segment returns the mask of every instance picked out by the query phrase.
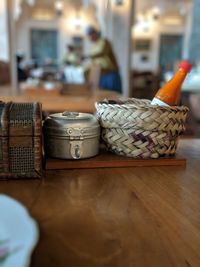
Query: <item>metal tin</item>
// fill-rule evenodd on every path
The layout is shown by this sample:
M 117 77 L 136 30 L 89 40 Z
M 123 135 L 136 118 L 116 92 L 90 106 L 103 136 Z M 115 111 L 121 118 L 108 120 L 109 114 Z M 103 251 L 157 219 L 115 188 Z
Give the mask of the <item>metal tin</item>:
M 92 157 L 98 154 L 99 150 L 99 146 L 100 126 L 97 120 L 94 115 L 86 113 L 70 112 L 66 112 L 53 114 L 48 117 L 45 121 L 43 126 L 44 132 L 44 137 L 45 151 L 48 156 L 57 158 L 66 159 L 80 159 Z

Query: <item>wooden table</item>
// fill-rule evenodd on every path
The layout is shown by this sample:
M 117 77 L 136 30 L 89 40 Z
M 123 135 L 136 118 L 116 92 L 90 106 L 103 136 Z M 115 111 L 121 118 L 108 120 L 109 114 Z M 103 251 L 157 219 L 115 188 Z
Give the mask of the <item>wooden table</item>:
M 41 180 L 0 181 L 0 193 L 5 193 L 19 200 L 26 206 L 33 217 L 38 221 L 40 229 L 40 240 L 33 254 L 31 267 L 97 267 L 101 266 L 108 267 L 190 267 L 200 267 L 200 262 L 200 140 L 188 139 L 180 141 L 179 153 L 187 158 L 187 167 L 149 167 L 92 169 L 57 171 L 48 171 L 45 178 Z
M 25 94 L 17 96 L 0 96 L 0 100 L 6 102 L 12 101 L 15 102 L 38 102 L 42 103 L 43 110 L 52 113 L 62 112 L 66 110 L 70 111 L 85 112 L 92 113 L 96 111 L 95 106 L 95 102 L 104 100 L 105 98 L 110 99 L 117 99 L 122 96 L 117 93 L 112 91 L 102 90 L 97 90 L 92 94 L 76 96 L 72 94 L 66 95 L 59 95 L 59 92 L 53 91 L 55 90 L 49 91 L 45 91 L 37 90 L 38 93 L 33 93 L 31 90 Z

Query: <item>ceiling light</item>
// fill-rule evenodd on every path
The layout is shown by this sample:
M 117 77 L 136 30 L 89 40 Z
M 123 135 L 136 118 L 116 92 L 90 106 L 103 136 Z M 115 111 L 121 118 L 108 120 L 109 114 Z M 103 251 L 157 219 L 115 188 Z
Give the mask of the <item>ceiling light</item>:
M 58 1 L 60 0 L 56 1 L 54 5 L 56 12 L 57 16 L 61 16 L 63 11 L 64 4 L 63 1 Z
M 154 6 L 152 9 L 152 13 L 156 15 L 160 15 L 161 14 L 161 10 L 158 6 Z
M 56 1 L 54 5 L 56 10 L 59 11 L 61 11 L 62 10 L 64 5 L 62 1 Z
M 152 8 L 152 15 L 154 20 L 156 20 L 160 17 L 161 11 L 161 9 L 157 6 L 156 6 Z

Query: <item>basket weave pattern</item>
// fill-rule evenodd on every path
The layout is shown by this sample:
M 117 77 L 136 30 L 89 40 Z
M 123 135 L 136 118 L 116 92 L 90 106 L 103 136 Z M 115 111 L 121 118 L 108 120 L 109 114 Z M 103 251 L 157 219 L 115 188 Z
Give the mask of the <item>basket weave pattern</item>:
M 182 134 L 185 129 L 185 122 L 188 110 L 188 108 L 183 106 L 179 107 L 160 107 L 151 105 L 149 100 L 135 99 L 133 98 L 123 102 L 115 103 L 111 104 L 107 101 L 96 103 L 97 115 L 102 128 L 102 137 L 108 149 L 120 155 L 137 158 L 157 158 L 163 156 L 169 156 L 175 154 L 177 147 L 179 134 Z

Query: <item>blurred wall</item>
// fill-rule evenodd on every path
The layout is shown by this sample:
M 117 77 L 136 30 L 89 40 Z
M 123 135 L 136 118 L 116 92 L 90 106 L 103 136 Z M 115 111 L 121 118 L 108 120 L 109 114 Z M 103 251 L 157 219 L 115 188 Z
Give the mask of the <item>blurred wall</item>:
M 62 16 L 56 17 L 52 9 L 45 8 L 45 16 L 42 20 L 42 9 L 38 8 L 32 8 L 25 5 L 23 7 L 23 12 L 19 19 L 16 23 L 16 33 L 17 38 L 16 42 L 17 47 L 17 51 L 25 54 L 26 61 L 31 59 L 30 33 L 30 29 L 53 29 L 58 31 L 58 60 L 61 61 L 66 51 L 66 44 L 71 43 L 73 36 L 80 36 L 84 38 L 85 28 L 88 24 L 92 24 L 96 25 L 97 23 L 92 7 L 84 8 L 80 8 L 78 14 L 77 11 L 71 2 L 67 2 Z M 81 18 L 80 22 L 82 27 L 76 27 L 75 23 L 75 19 L 77 15 Z M 87 52 L 90 47 L 86 44 L 84 48 Z
M 200 0 L 194 0 L 194 3 L 192 13 L 192 28 L 190 40 L 189 57 L 191 62 L 193 63 L 197 63 L 197 61 L 200 61 L 200 28 L 199 24 L 200 18 L 199 20 L 200 14 Z
M 157 72 L 159 68 L 160 45 L 160 38 L 161 34 L 167 34 L 171 35 L 175 34 L 185 36 L 185 22 L 180 25 L 165 25 L 163 21 L 162 20 L 158 20 L 149 25 L 149 27 L 143 29 L 135 27 L 133 27 L 132 35 L 133 49 L 131 59 L 131 68 L 138 71 L 150 71 Z M 134 48 L 136 39 L 145 39 L 150 40 L 150 49 L 147 51 L 136 51 Z M 185 41 L 183 44 L 183 57 L 186 53 L 184 52 L 186 48 L 187 50 L 187 43 L 185 48 L 185 45 L 184 47 Z M 142 57 L 146 57 L 148 60 L 143 61 Z
M 9 55 L 8 38 L 7 19 L 7 9 L 6 0 L 0 0 L 0 60 L 5 61 L 9 61 Z
M 29 60 L 31 55 L 30 46 L 30 28 L 45 29 L 57 29 L 59 33 L 59 52 L 58 50 L 59 60 L 64 56 L 66 43 L 69 43 L 74 35 L 85 36 L 85 27 L 89 24 L 99 27 L 102 32 L 103 36 L 107 37 L 111 42 L 113 46 L 118 62 L 122 79 L 124 95 L 129 96 L 130 66 L 130 54 L 131 32 L 133 13 L 132 7 L 134 1 L 130 0 L 126 0 L 124 5 L 117 6 L 114 1 L 108 1 L 104 0 L 98 1 L 90 0 L 88 4 L 79 8 L 79 12 L 78 12 L 82 19 L 81 24 L 81 28 L 75 29 L 73 25 L 73 20 L 77 13 L 77 10 L 73 7 L 73 3 L 67 0 L 64 15 L 59 18 L 52 17 L 52 19 L 45 20 L 33 19 L 33 11 L 27 6 L 23 6 L 23 12 L 16 24 L 17 38 L 17 50 L 24 53 L 26 55 L 26 59 Z M 90 45 L 86 37 L 84 44 L 84 50 L 86 54 L 90 51 Z M 108 7 L 106 3 L 110 3 Z M 49 10 L 49 14 L 53 11 Z

